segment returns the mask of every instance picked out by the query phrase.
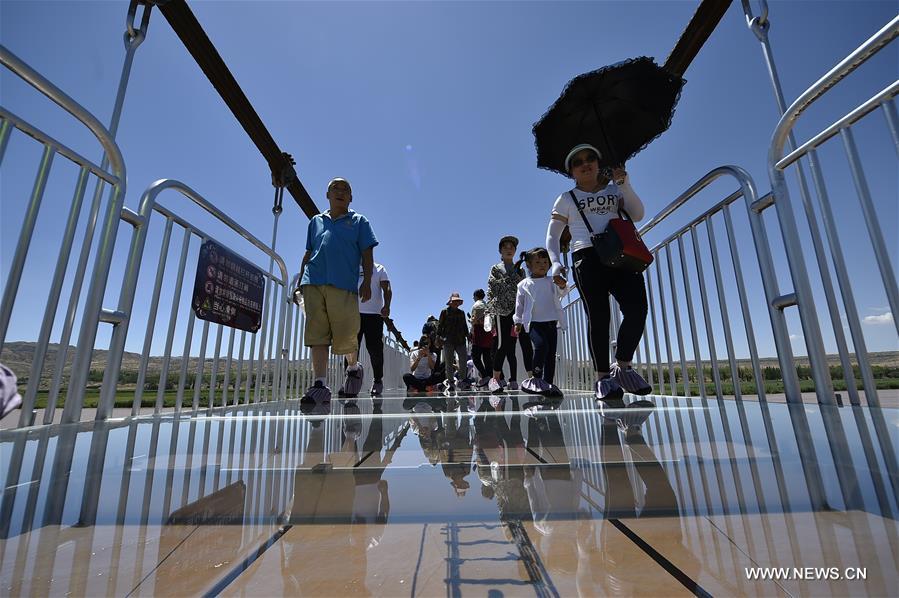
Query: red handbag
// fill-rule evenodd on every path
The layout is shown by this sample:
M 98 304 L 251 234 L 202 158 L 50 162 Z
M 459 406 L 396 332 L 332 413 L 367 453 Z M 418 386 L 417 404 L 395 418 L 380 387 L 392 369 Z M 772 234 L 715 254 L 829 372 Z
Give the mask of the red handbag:
M 623 208 L 618 208 L 619 216 L 623 215 L 627 218 L 618 217 L 610 220 L 605 230 L 598 234 L 594 232 L 577 201 L 573 191 L 569 192 L 591 236 L 591 242 L 601 263 L 607 267 L 634 272 L 641 273 L 647 269 L 654 259 L 652 255 L 644 243 L 631 218 Z

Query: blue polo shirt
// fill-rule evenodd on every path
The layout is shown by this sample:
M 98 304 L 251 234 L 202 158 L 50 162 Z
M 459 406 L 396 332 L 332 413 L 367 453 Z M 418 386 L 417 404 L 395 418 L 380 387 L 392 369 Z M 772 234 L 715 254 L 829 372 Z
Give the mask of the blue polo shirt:
M 329 209 L 311 219 L 308 226 L 306 249 L 312 253 L 305 269 L 300 285 L 329 285 L 358 294 L 359 276 L 362 251 L 379 244 L 368 220 L 362 215 L 350 210 L 345 215 L 332 220 Z

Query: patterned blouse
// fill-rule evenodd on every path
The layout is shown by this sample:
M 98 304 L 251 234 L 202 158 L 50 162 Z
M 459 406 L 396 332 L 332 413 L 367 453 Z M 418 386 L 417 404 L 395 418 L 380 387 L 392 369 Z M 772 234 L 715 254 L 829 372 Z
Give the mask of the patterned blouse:
M 500 262 L 492 267 L 489 275 L 486 296 L 486 302 L 488 310 L 492 315 L 507 316 L 514 313 L 518 282 L 525 278 L 525 272 L 520 268 L 514 269 L 512 274 L 508 274 L 504 263 Z

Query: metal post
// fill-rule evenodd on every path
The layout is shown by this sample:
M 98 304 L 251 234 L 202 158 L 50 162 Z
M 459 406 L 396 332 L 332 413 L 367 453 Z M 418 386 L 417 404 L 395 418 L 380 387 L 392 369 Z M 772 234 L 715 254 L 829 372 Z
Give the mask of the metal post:
M 890 259 L 890 253 L 886 245 L 863 170 L 851 129 L 847 127 L 840 131 L 848 158 L 853 179 L 855 184 L 868 232 L 871 238 L 876 260 L 881 274 L 891 312 L 894 316 L 894 327 L 899 335 L 899 318 L 895 317 L 899 312 L 899 290 Z
M 739 377 L 738 366 L 735 357 L 734 349 L 726 298 L 722 281 L 720 259 L 719 259 L 712 218 L 709 217 L 706 222 L 709 243 L 721 316 L 729 364 L 731 371 L 731 377 L 734 387 L 734 395 L 737 401 L 743 400 Z
M 695 225 L 690 228 L 695 264 L 697 269 L 698 281 L 708 344 L 710 353 L 710 360 L 712 377 L 715 385 L 716 392 L 716 396 L 720 399 L 723 395 L 718 366 L 717 352 L 712 329 L 709 304 L 706 289 L 705 280 L 701 257 L 698 242 L 698 231 Z
M 20 233 L 19 238 L 9 271 L 0 307 L 0 351 L 2 351 L 6 338 L 13 307 L 24 268 L 25 262 L 31 243 L 38 214 L 55 152 L 49 145 L 45 145 Z M 22 417 L 26 416 L 23 410 Z
M 797 238 L 798 233 L 790 206 L 781 205 L 788 198 L 782 193 L 786 191 L 785 182 L 779 190 L 778 185 L 772 185 L 776 197 L 783 200 L 775 203 L 781 221 L 788 258 L 796 292 L 802 303 L 798 306 L 806 339 L 806 345 L 812 365 L 819 401 L 825 404 L 834 404 L 833 391 L 816 314 L 802 314 L 814 310 L 807 275 L 801 267 L 793 265 L 793 259 L 803 257 Z M 848 352 L 826 258 L 804 171 L 801 164 L 797 164 L 800 195 L 806 215 L 817 263 L 834 332 L 838 352 L 845 361 Z M 744 0 L 743 4 L 749 28 L 760 41 L 780 114 L 785 114 L 787 108 L 768 36 L 769 27 L 767 2 L 762 1 L 763 13 L 758 17 L 753 17 L 749 1 Z M 820 166 L 813 160 L 810 164 L 813 177 L 821 177 Z M 796 147 L 795 135 L 790 131 L 787 149 Z M 850 395 L 856 393 L 854 380 L 846 380 L 850 387 Z
M 134 401 L 132 408 L 132 415 L 138 415 L 141 407 L 142 397 L 152 343 L 152 339 L 155 329 L 155 324 L 166 263 L 170 244 L 173 220 L 167 219 L 162 241 L 150 307 L 138 375 Z
M 678 236 L 677 241 L 678 249 L 682 272 L 692 343 L 694 355 L 694 359 L 699 395 L 702 399 L 706 399 L 706 393 L 701 355 L 699 347 L 698 336 L 696 325 L 691 288 L 688 271 L 682 239 L 682 236 Z
M 19 423 L 19 427 L 32 425 L 34 421 L 33 411 L 47 349 L 54 322 L 66 268 L 86 188 L 89 171 L 83 167 L 80 171 L 61 246 L 56 265 L 40 331 L 29 375 L 29 383 L 25 393 Z M 45 410 L 45 420 L 48 412 L 51 422 L 55 405 L 48 404 Z M 0 351 L 2 351 L 2 339 L 0 339 Z
M 755 337 L 752 324 L 745 284 L 735 238 L 729 206 L 725 206 L 723 210 L 724 219 L 737 286 L 750 355 L 755 378 L 758 401 L 766 401 L 763 374 L 761 369 Z
M 669 242 L 665 248 L 666 257 L 671 293 L 672 306 L 674 314 L 677 339 L 684 392 L 686 397 L 690 397 L 689 378 L 686 363 L 684 342 L 683 337 L 680 316 L 678 306 L 675 279 L 671 257 L 671 245 Z

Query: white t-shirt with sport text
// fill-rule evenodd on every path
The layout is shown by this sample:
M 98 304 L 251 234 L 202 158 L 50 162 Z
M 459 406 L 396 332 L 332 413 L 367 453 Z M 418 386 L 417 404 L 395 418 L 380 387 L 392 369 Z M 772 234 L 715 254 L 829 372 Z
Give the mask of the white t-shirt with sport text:
M 371 298 L 368 302 L 359 302 L 359 311 L 363 314 L 380 314 L 384 306 L 381 282 L 390 282 L 385 268 L 380 264 L 374 263 L 371 279 Z M 360 286 L 364 277 L 360 267 L 359 280 Z
M 572 190 L 595 234 L 603 232 L 611 219 L 619 217 L 618 210 L 622 208 L 631 216 L 638 219 L 642 217 L 644 211 L 642 202 L 628 182 L 620 186 L 611 181 L 607 186 L 593 193 L 589 193 L 576 188 Z M 557 214 L 566 218 L 571 236 L 571 251 L 574 252 L 591 246 L 590 233 L 578 211 L 578 207 L 572 200 L 570 192 L 566 191 L 557 198 L 553 206 L 552 214 Z

